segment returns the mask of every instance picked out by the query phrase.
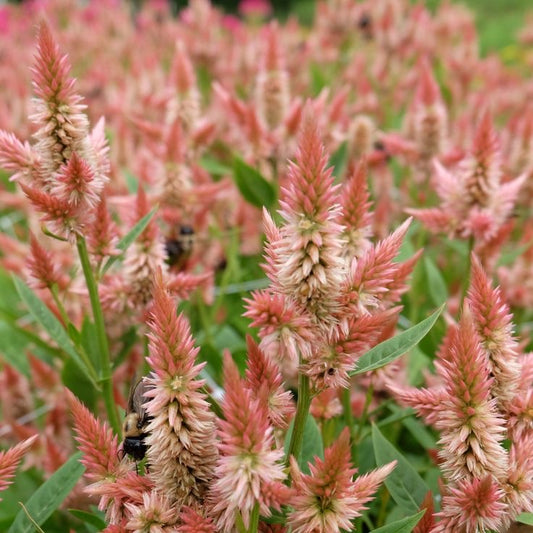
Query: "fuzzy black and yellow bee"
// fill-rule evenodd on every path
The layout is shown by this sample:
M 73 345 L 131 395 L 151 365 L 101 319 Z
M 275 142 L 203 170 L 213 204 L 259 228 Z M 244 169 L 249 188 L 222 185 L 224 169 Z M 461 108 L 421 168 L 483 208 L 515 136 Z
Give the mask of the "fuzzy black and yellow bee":
M 145 407 L 146 398 L 144 394 L 149 388 L 145 378 L 141 378 L 130 390 L 126 414 L 123 424 L 123 451 L 137 461 L 141 461 L 146 456 L 147 447 L 144 440 L 147 435 L 146 428 L 151 418 L 147 413 Z
M 173 267 L 179 270 L 183 269 L 193 250 L 195 238 L 195 233 L 193 228 L 188 225 L 180 225 L 178 235 L 169 238 L 166 240 L 165 247 L 167 255 L 167 262 L 170 267 Z

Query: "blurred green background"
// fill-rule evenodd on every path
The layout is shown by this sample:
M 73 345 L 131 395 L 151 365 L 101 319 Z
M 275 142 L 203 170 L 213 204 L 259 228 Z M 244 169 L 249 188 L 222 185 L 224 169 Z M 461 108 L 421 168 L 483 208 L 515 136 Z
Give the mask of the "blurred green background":
M 481 53 L 484 55 L 491 51 L 500 50 L 516 42 L 517 30 L 524 25 L 526 12 L 529 10 L 533 12 L 533 0 L 462 0 L 456 2 L 467 6 L 475 12 L 480 38 Z M 294 14 L 304 21 L 309 22 L 313 18 L 315 0 L 270 0 L 277 15 L 284 18 L 289 12 Z M 215 0 L 214 3 L 222 6 L 229 11 L 235 12 L 240 0 Z M 426 0 L 425 4 L 433 12 L 443 0 Z M 178 0 L 178 4 L 182 6 L 187 4 L 186 0 Z

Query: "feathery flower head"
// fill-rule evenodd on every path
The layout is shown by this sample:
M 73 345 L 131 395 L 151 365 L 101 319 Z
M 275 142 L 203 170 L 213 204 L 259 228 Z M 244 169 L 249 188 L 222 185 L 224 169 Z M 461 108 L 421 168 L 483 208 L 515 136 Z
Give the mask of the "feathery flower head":
M 434 165 L 436 174 L 434 180 L 437 193 L 441 200 L 441 206 L 436 208 L 406 210 L 420 220 L 432 231 L 442 231 L 461 238 L 474 237 L 477 242 L 484 243 L 494 237 L 507 219 L 513 208 L 519 191 L 525 179 L 525 175 L 504 183 L 501 182 L 502 168 L 500 147 L 490 115 L 487 111 L 479 123 L 475 134 L 471 153 L 464 158 L 454 172 L 449 171 L 435 160 Z
M 148 399 L 145 405 L 147 412 L 152 419 L 147 427 L 147 455 L 150 466 L 150 473 L 159 492 L 165 495 L 176 505 L 196 505 L 203 500 L 209 482 L 212 476 L 217 455 L 214 416 L 210 410 L 204 394 L 198 390 L 204 385 L 197 377 L 203 365 L 196 365 L 195 360 L 198 350 L 194 345 L 189 325 L 184 317 L 176 314 L 176 306 L 164 287 L 162 274 L 159 269 L 154 286 L 154 296 L 149 325 L 149 356 L 147 360 L 153 370 L 147 380 L 150 389 L 144 394 Z
M 247 310 L 243 315 L 253 320 L 251 327 L 259 327 L 259 335 L 261 339 L 260 346 L 268 355 L 282 361 L 287 358 L 294 363 L 298 363 L 299 353 L 305 360 L 311 355 L 311 345 L 314 338 L 312 331 L 313 320 L 309 313 L 301 309 L 287 296 L 267 290 L 253 291 L 251 299 L 245 299 Z
M 143 493 L 143 499 L 141 504 L 126 503 L 126 507 L 130 516 L 126 525 L 126 529 L 138 532 L 163 533 L 167 532 L 169 533 L 177 531 L 175 525 L 177 520 L 176 511 L 171 506 L 169 501 L 163 496 L 154 491 L 150 493 Z
M 493 288 L 477 257 L 472 254 L 472 267 L 467 301 L 472 313 L 475 326 L 490 360 L 491 372 L 494 378 L 492 393 L 502 408 L 509 403 L 516 393 L 520 377 L 520 364 L 517 354 L 517 343 L 512 335 L 512 325 L 509 307 L 504 301 L 499 287 Z
M 514 439 L 510 447 L 509 464 L 509 473 L 506 481 L 503 486 L 506 495 L 505 500 L 509 507 L 509 521 L 513 519 L 521 512 L 533 512 L 533 432 Z
M 255 100 L 257 105 L 258 115 L 265 125 L 272 130 L 281 124 L 287 113 L 290 103 L 290 94 L 289 77 L 284 65 L 284 59 L 280 47 L 280 35 L 276 24 L 273 23 L 265 29 L 265 46 L 263 62 L 256 79 L 256 89 Z
M 418 257 L 416 256 L 404 263 L 397 263 L 393 261 L 398 253 L 404 237 L 412 220 L 408 219 L 393 233 L 371 248 L 359 258 L 353 259 L 346 277 L 342 282 L 340 300 L 344 314 L 353 313 L 357 316 L 364 314 L 368 314 L 385 307 L 384 303 L 388 300 L 394 302 L 406 288 L 404 283 Z M 394 293 L 392 299 L 390 293 Z
M 430 65 L 427 59 L 421 59 L 419 66 L 420 76 L 415 96 L 414 127 L 414 135 L 420 161 L 423 167 L 423 171 L 428 175 L 430 170 L 429 163 L 433 157 L 437 156 L 443 151 L 447 130 L 447 112 L 441 97 L 439 88 L 433 76 Z
M 340 209 L 336 189 L 333 184 L 332 169 L 327 169 L 327 156 L 319 135 L 315 119 L 309 113 L 305 118 L 295 162 L 289 166 L 287 186 L 282 189 L 281 208 L 280 213 L 287 223 L 280 229 L 281 239 L 277 241 L 276 262 L 277 285 L 282 293 L 290 296 L 317 317 L 318 321 L 328 321 L 337 306 L 336 298 L 343 274 L 341 226 L 337 223 Z
M 12 482 L 11 480 L 14 476 L 17 468 L 23 457 L 26 452 L 37 438 L 37 434 L 21 442 L 5 451 L 0 451 L 0 492 L 7 489 Z
M 269 418 L 273 426 L 278 428 L 285 429 L 288 427 L 289 421 L 295 410 L 295 407 L 291 392 L 284 390 L 281 376 L 279 368 L 273 360 L 267 357 L 251 336 L 247 336 L 248 360 L 248 366 L 246 372 L 246 384 L 259 400 L 267 408 Z
M 355 257 L 359 258 L 371 247 L 371 243 L 369 239 L 372 235 L 372 216 L 369 210 L 371 203 L 369 199 L 370 195 L 368 189 L 366 160 L 358 163 L 354 171 L 343 186 L 340 197 L 340 201 L 342 209 L 341 223 L 344 227 L 343 236 L 345 243 L 342 253 L 347 260 L 351 260 Z
M 507 507 L 504 501 L 504 494 L 495 479 L 488 475 L 482 478 L 468 478 L 459 480 L 456 487 L 449 487 L 448 492 L 444 495 L 442 503 L 442 510 L 436 515 L 442 518 L 433 529 L 431 533 L 479 533 L 491 530 L 500 532 Z
M 371 500 L 378 487 L 394 468 L 395 461 L 354 479 L 356 469 L 352 468 L 350 461 L 349 431 L 345 428 L 334 444 L 324 451 L 324 461 L 315 456 L 315 464 L 310 465 L 310 476 L 301 473 L 295 460 L 291 456 L 291 471 L 295 493 L 290 503 L 293 510 L 289 515 L 288 519 L 294 533 L 337 533 L 343 530 L 352 530 L 351 520 L 361 515 L 366 508 L 364 504 Z
M 211 485 L 210 498 L 213 504 L 212 513 L 220 529 L 225 532 L 233 531 L 237 512 L 241 514 L 244 523 L 247 528 L 253 508 L 258 503 L 262 516 L 270 516 L 271 512 L 269 508 L 276 501 L 266 501 L 265 495 L 271 492 L 283 496 L 282 483 L 285 477 L 282 464 L 283 450 L 273 448 L 273 429 L 269 422 L 267 408 L 262 402 L 253 398 L 252 391 L 246 387 L 231 356 L 226 354 L 224 362 L 224 376 L 225 394 L 222 406 L 225 420 L 219 420 L 220 455 L 216 468 L 214 481 Z
M 217 533 L 216 527 L 210 518 L 202 516 L 196 511 L 190 507 L 182 507 L 180 514 L 180 524 L 177 529 L 177 533 Z
M 31 283 L 33 287 L 40 289 L 48 288 L 50 290 L 55 284 L 60 291 L 66 288 L 68 281 L 62 273 L 53 259 L 52 253 L 40 245 L 33 233 L 30 233 L 30 254 L 27 259 L 26 263 L 32 279 Z
M 502 445 L 505 435 L 504 422 L 491 395 L 491 387 L 493 380 L 489 375 L 488 357 L 482 347 L 479 336 L 468 312 L 464 311 L 458 330 L 451 340 L 448 353 L 436 363 L 437 370 L 443 379 L 447 397 L 442 403 L 441 413 L 436 423 L 437 428 L 441 430 L 440 449 L 439 454 L 442 460 L 442 469 L 448 479 L 455 481 L 466 478 L 480 479 L 489 474 L 500 480 L 504 478 L 507 470 L 507 454 Z
M 79 153 L 83 158 L 91 148 L 88 142 L 89 126 L 88 120 L 83 111 L 87 107 L 81 104 L 82 98 L 74 90 L 75 79 L 69 77 L 70 66 L 66 55 L 62 55 L 58 45 L 54 40 L 47 24 L 42 23 L 39 29 L 37 52 L 35 64 L 32 69 L 33 77 L 33 87 L 36 97 L 34 101 L 35 111 L 31 118 L 40 128 L 35 135 L 37 142 L 35 149 L 40 156 L 51 180 L 60 167 L 68 161 L 74 152 Z

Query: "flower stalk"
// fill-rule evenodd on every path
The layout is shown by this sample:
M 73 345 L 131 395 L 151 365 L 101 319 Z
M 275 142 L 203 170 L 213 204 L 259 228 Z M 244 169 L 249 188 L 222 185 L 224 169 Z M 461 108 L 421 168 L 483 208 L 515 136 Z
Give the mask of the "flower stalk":
M 309 377 L 301 371 L 298 378 L 298 393 L 297 408 L 294 420 L 293 430 L 291 436 L 289 447 L 285 461 L 285 465 L 289 466 L 290 458 L 292 454 L 297 460 L 302 449 L 304 431 L 307 418 L 309 411 L 311 401 L 311 397 L 309 381 Z
M 96 331 L 99 350 L 99 372 L 100 376 L 98 382 L 101 386 L 105 406 L 110 424 L 115 434 L 121 435 L 121 428 L 116 405 L 113 395 L 111 363 L 110 358 L 108 341 L 106 333 L 103 314 L 99 298 L 97 284 L 91 267 L 85 237 L 78 235 L 76 243 L 81 264 L 89 294 Z

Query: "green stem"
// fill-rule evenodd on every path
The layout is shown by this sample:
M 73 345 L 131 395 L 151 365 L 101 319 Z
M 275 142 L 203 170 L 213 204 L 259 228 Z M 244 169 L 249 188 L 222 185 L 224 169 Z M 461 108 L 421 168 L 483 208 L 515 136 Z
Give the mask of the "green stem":
M 342 390 L 342 396 L 343 416 L 346 427 L 348 427 L 350 435 L 351 447 L 351 453 L 352 461 L 355 465 L 356 458 L 357 459 L 355 447 L 355 436 L 356 438 L 355 426 L 352 408 L 351 403 L 351 392 L 349 388 L 347 388 Z
M 50 291 L 63 321 L 65 328 L 67 328 L 70 321 L 62 303 L 59 298 L 58 289 L 57 284 L 55 283 L 50 287 Z
M 298 380 L 298 394 L 297 409 L 294 421 L 293 429 L 285 463 L 288 467 L 291 454 L 298 460 L 300 454 L 302 449 L 304 430 L 311 401 L 309 382 L 308 376 L 301 372 L 300 372 Z
M 470 284 L 470 277 L 472 261 L 472 253 L 474 248 L 475 242 L 474 237 L 470 237 L 468 243 L 468 253 L 467 258 L 466 271 L 463 284 L 461 298 L 461 304 L 463 303 L 468 291 Z
M 361 433 L 367 421 L 368 417 L 368 409 L 372 400 L 373 394 L 373 386 L 374 385 L 370 384 L 367 390 L 363 411 L 355 434 L 354 441 L 358 444 L 360 440 Z
M 259 505 L 257 501 L 252 509 L 252 513 L 250 517 L 250 526 L 248 530 L 249 533 L 258 533 L 259 515 L 260 515 L 259 510 Z
M 89 294 L 96 331 L 99 350 L 100 383 L 102 387 L 103 396 L 107 414 L 111 426 L 115 434 L 120 435 L 121 431 L 117 408 L 114 399 L 113 393 L 111 363 L 108 342 L 105 327 L 103 314 L 99 298 L 97 286 L 91 266 L 85 239 L 84 237 L 78 235 L 77 242 L 77 247 L 83 271 Z

